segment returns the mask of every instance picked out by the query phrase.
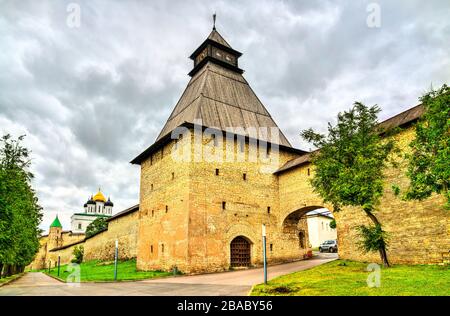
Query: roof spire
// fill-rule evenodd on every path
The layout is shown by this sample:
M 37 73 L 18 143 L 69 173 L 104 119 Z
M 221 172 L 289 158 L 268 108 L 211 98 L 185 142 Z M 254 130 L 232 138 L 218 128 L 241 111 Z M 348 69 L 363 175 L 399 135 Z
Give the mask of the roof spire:
M 216 14 L 214 11 L 213 18 L 213 30 L 216 30 L 216 25 L 215 27 L 216 21 Z

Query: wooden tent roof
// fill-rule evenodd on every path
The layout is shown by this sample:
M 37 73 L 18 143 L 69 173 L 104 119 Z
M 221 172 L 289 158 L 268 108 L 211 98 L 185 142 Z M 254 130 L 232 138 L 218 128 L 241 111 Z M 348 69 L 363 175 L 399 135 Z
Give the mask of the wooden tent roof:
M 223 37 L 218 33 L 216 29 L 213 29 L 208 38 L 209 39 L 216 42 L 229 48 L 231 48 L 231 47 Z
M 230 128 L 241 127 L 245 129 L 252 127 L 257 128 L 268 128 L 268 136 L 259 135 L 258 139 L 271 141 L 270 128 L 276 128 L 279 135 L 279 140 L 271 142 L 291 148 L 291 145 L 272 118 L 267 110 L 256 95 L 242 75 L 210 62 L 208 62 L 190 81 L 188 85 L 158 137 L 156 142 L 184 123 L 194 123 L 201 120 L 203 126 L 215 128 L 226 132 Z
M 294 149 L 242 75 L 243 71 L 236 66 L 231 66 L 213 59 L 204 58 L 190 73 L 192 77 L 178 102 L 154 143 L 130 162 L 139 164 L 153 152 L 169 141 L 171 132 L 180 126 L 201 126 L 248 137 L 279 145 L 281 149 L 298 153 L 304 153 L 304 151 Z M 198 47 L 190 57 L 193 61 L 199 53 L 204 50 L 206 46 L 212 43 L 217 47 L 239 58 L 241 53 L 233 49 L 214 28 L 206 40 Z M 249 128 L 258 131 L 257 135 L 253 134 Z M 240 131 L 235 130 L 237 127 Z

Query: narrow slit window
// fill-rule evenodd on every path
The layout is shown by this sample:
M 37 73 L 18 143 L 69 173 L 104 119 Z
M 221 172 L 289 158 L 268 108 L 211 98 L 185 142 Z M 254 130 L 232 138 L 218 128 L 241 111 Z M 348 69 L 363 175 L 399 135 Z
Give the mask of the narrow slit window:
M 153 245 L 151 245 L 150 248 L 150 252 L 153 253 Z
M 215 169 L 215 175 L 218 176 L 219 176 L 220 171 L 218 170 L 220 169 Z
M 273 249 L 273 244 L 270 244 L 270 250 L 272 253 Z
M 267 208 L 267 212 L 269 215 L 271 211 L 271 207 L 269 205 Z
M 166 205 L 165 207 L 165 211 L 167 214 L 168 210 L 168 205 Z
M 172 174 L 172 180 L 174 180 L 175 175 L 173 171 Z
M 242 140 L 239 142 L 240 152 L 243 153 L 245 152 L 245 142 L 246 141 Z
M 310 176 L 310 168 L 308 168 L 307 171 L 307 175 Z
M 226 203 L 224 200 L 222 203 L 222 209 L 225 210 L 226 208 Z
M 245 173 L 243 173 L 243 180 L 246 181 L 247 179 L 247 174 Z

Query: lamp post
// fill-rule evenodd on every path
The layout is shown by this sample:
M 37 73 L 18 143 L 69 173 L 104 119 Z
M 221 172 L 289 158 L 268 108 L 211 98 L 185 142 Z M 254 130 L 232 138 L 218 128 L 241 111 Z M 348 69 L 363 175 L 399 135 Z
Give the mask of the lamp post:
M 267 284 L 267 267 L 266 248 L 266 227 L 264 223 L 262 226 L 262 232 L 263 250 L 263 261 L 264 279 L 264 284 Z
M 118 256 L 118 241 L 116 238 L 115 245 L 115 254 L 114 271 L 114 281 L 118 280 L 117 279 L 117 272 Z
M 58 256 L 58 264 L 57 262 L 58 269 L 58 273 L 57 271 L 58 278 L 60 275 L 60 256 Z

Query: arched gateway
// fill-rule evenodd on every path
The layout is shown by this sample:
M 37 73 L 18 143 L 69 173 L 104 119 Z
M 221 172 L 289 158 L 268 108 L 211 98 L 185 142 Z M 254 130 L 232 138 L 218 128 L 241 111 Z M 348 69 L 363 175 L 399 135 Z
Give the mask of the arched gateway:
M 251 262 L 251 245 L 249 241 L 245 238 L 241 236 L 238 236 L 231 241 L 230 246 L 230 267 L 246 267 L 250 266 Z

